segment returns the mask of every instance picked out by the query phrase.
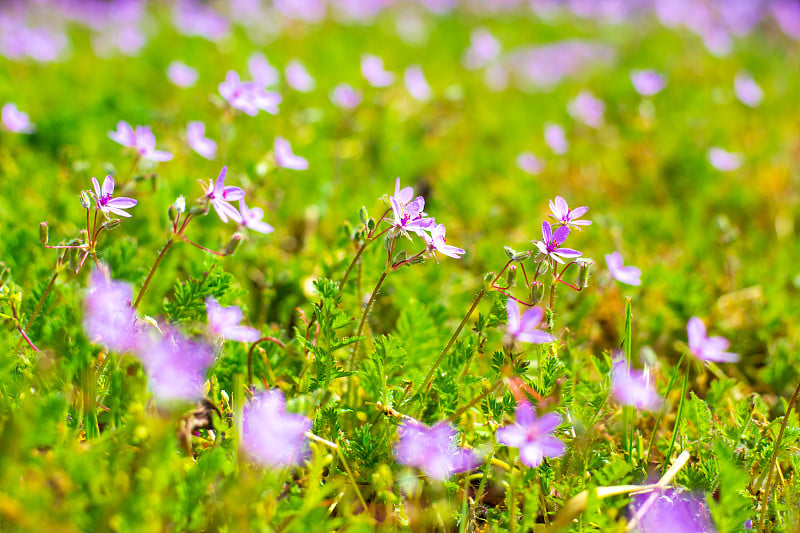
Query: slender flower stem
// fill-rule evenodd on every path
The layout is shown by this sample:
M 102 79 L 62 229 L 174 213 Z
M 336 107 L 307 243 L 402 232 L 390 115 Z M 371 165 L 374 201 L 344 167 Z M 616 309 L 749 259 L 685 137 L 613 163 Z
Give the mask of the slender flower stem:
M 479 303 L 487 292 L 485 286 L 478 294 L 467 313 L 460 323 L 448 342 L 445 346 L 438 358 L 434 363 L 414 396 L 420 394 L 427 389 L 437 369 L 444 359 L 446 355 Z
M 285 344 L 277 338 L 269 336 L 265 336 L 258 339 L 252 344 L 248 352 L 247 366 L 248 372 L 248 388 L 252 388 L 253 382 L 252 359 L 254 350 L 257 345 L 263 342 L 271 342 L 279 346 L 283 349 L 285 349 Z M 276 381 L 271 369 L 268 367 L 269 376 L 273 383 Z M 267 366 L 269 362 L 267 358 Z
M 135 309 L 137 308 L 156 271 L 167 250 L 168 250 L 173 243 L 173 238 L 170 238 L 165 244 L 158 256 L 151 269 L 142 287 L 139 292 L 135 301 L 132 307 Z
M 223 252 L 215 251 L 196 243 L 185 237 L 181 237 L 183 241 L 191 245 L 208 253 L 215 255 L 219 257 L 224 257 L 228 255 Z
M 355 337 L 361 337 L 366 320 L 370 310 L 377 296 L 379 290 L 389 271 L 384 270 L 371 294 L 369 299 L 363 311 L 357 332 Z M 348 365 L 348 371 L 353 369 L 357 358 L 360 341 L 356 340 L 354 343 L 354 347 Z
M 13 302 L 10 302 L 11 306 L 12 314 L 14 318 L 16 323 L 16 327 L 23 338 L 29 346 L 32 349 L 37 352 L 41 352 L 40 351 L 31 340 L 26 333 L 20 324 L 15 306 L 14 306 Z
M 676 438 L 683 411 L 683 407 L 685 402 L 685 398 L 688 384 L 689 376 L 691 369 L 691 364 L 687 364 L 686 370 L 684 376 L 684 381 L 682 389 L 682 393 L 679 405 L 672 436 L 668 452 L 665 458 L 668 460 L 671 456 Z
M 367 504 L 359 488 L 354 476 L 344 455 L 341 450 L 341 446 L 336 443 L 329 441 L 310 432 L 306 432 L 306 437 L 312 440 L 336 451 L 350 479 L 360 503 L 361 503 L 365 512 L 367 509 Z
M 654 429 L 649 442 L 646 457 L 646 463 L 650 463 L 650 457 L 653 446 L 661 418 L 663 414 L 664 410 L 660 410 L 653 426 Z M 680 366 L 684 359 L 686 354 L 684 353 L 679 360 L 670 378 L 666 393 L 664 395 L 665 399 L 669 396 L 678 373 Z
M 48 284 L 44 290 L 38 302 L 31 315 L 28 319 L 25 325 L 25 329 L 29 329 L 35 319 L 40 311 L 44 301 L 50 292 L 60 272 L 59 268 L 57 266 Z
M 339 284 L 340 289 L 343 289 L 348 278 L 352 270 L 356 264 L 367 246 L 368 245 L 376 240 L 390 230 L 392 226 L 389 226 L 374 236 L 370 234 L 363 244 L 358 249 L 356 254 L 344 274 Z M 386 215 L 387 211 L 381 218 Z
M 462 407 L 448 417 L 448 420 L 454 422 L 462 415 L 471 408 L 479 403 L 488 396 L 493 393 L 503 382 L 503 378 L 499 378 L 487 389 L 468 403 L 468 404 Z
M 759 532 L 764 532 L 765 521 L 768 513 L 768 507 L 771 484 L 772 479 L 782 438 L 788 422 L 791 411 L 800 391 L 800 384 L 799 382 L 788 404 L 774 447 L 765 484 L 763 490 L 761 501 L 761 516 L 759 522 Z

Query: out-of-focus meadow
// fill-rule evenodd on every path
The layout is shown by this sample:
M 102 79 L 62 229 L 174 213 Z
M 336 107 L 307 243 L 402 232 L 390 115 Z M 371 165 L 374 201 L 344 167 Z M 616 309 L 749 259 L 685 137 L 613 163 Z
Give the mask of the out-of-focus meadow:
M 0 531 L 557 531 L 740 531 L 746 528 L 796 532 L 800 526 L 800 426 L 795 408 L 785 417 L 800 376 L 798 209 L 800 182 L 800 5 L 791 0 L 571 1 L 547 0 L 241 0 L 228 2 L 0 1 L 0 326 Z M 216 350 L 201 390 L 206 401 L 161 401 L 148 356 L 114 348 L 88 327 L 90 276 L 97 263 L 139 295 L 137 327 L 163 332 L 171 328 Z M 577 292 L 544 270 L 544 327 L 557 341 L 529 345 L 506 324 L 508 295 L 530 300 L 523 278 L 547 263 L 534 245 L 558 195 L 594 223 L 572 230 L 566 245 L 593 259 L 587 287 Z M 282 391 L 289 411 L 314 420 L 302 454 L 290 467 L 260 462 L 242 426 L 242 409 L 270 388 Z M 398 266 L 432 241 L 415 234 L 387 241 L 393 255 L 388 262 L 383 236 L 357 252 L 378 231 L 398 232 L 389 201 L 397 177 L 425 198 L 425 211 L 447 226 L 447 244 L 465 249 L 464 255 Z M 480 463 L 436 479 L 427 458 L 408 462 L 396 442 L 409 416 L 429 426 L 448 419 Z M 554 434 L 566 449 L 535 466 L 497 438 L 525 402 L 561 418 Z M 205 187 L 227 165 L 227 186 L 238 186 L 275 230 L 267 234 L 220 220 Z M 629 406 L 612 389 L 612 351 L 620 348 L 664 401 L 653 411 Z M 244 321 L 269 340 L 254 345 L 209 334 L 206 297 L 243 309 Z M 676 502 L 685 496 L 694 527 L 656 498 L 640 513 L 630 489 L 609 493 L 602 488 L 655 483 L 675 461 L 684 461 L 668 482 Z M 86 229 L 105 220 L 91 183 L 111 175 L 116 195 L 139 202 L 103 229 L 90 251 Z M 690 317 L 698 317 L 740 357 L 737 363 L 704 362 L 686 335 Z M 157 149 L 174 155 L 160 163 L 109 138 L 120 122 L 151 127 Z M 603 257 L 616 251 L 641 270 L 641 285 L 622 284 Z M 534 252 L 519 265 L 514 287 L 505 290 L 506 247 Z M 201 120 L 217 148 L 206 156 L 187 123 Z M 232 70 L 254 84 L 237 96 L 220 87 Z M 191 219 L 185 236 L 213 253 L 180 241 L 174 230 Z M 252 117 L 242 106 L 248 90 L 258 92 Z M 580 289 L 577 264 L 562 279 Z M 154 263 L 170 237 L 173 243 L 149 278 Z

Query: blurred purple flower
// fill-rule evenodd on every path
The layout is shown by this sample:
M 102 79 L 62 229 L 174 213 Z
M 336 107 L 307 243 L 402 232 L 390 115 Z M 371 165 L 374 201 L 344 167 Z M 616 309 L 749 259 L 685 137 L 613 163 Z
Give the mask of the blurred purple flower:
M 602 100 L 597 99 L 589 90 L 582 90 L 574 99 L 569 102 L 567 108 L 570 115 L 575 119 L 580 121 L 593 128 L 597 128 L 601 126 L 604 120 L 605 104 Z
M 260 338 L 261 334 L 257 329 L 250 327 L 241 325 L 243 313 L 238 306 L 222 307 L 217 302 L 212 296 L 207 296 L 205 301 L 209 330 L 213 337 L 220 337 L 224 339 L 248 343 L 253 342 Z
M 279 82 L 280 76 L 278 69 L 272 66 L 264 55 L 259 52 L 255 52 L 248 58 L 248 69 L 251 76 L 255 82 L 266 88 L 267 87 L 275 85 Z
M 172 17 L 175 28 L 182 34 L 188 36 L 199 36 L 212 41 L 218 41 L 228 34 L 230 23 L 225 17 L 209 7 L 207 3 L 195 0 L 179 0 L 174 3 Z
M 741 167 L 742 163 L 742 156 L 737 153 L 728 152 L 720 147 L 713 147 L 709 149 L 707 156 L 710 163 L 714 168 L 720 171 L 727 172 L 734 171 Z
M 630 79 L 635 89 L 640 95 L 647 96 L 651 96 L 660 92 L 665 86 L 665 82 L 663 76 L 654 70 L 647 69 L 649 70 L 634 70 L 630 72 Z
M 422 68 L 418 65 L 412 65 L 405 70 L 404 75 L 404 81 L 406 88 L 411 96 L 415 99 L 421 102 L 428 102 L 433 96 L 432 90 L 426 79 Z
M 750 74 L 744 71 L 740 71 L 736 76 L 734 82 L 734 91 L 739 101 L 748 106 L 754 108 L 758 107 L 763 100 L 764 94 L 762 89 L 754 80 Z
M 322 0 L 274 0 L 274 6 L 284 16 L 291 19 L 300 19 L 309 22 L 319 22 L 325 17 L 326 11 L 326 2 Z
M 469 69 L 478 69 L 483 67 L 492 61 L 499 57 L 502 49 L 501 45 L 497 39 L 485 28 L 479 28 L 472 31 L 470 38 L 470 46 L 465 52 L 463 61 L 465 66 Z
M 430 236 L 426 235 L 422 235 L 428 245 L 428 249 L 431 256 L 436 259 L 435 251 L 437 251 L 451 258 L 460 259 L 465 252 L 464 250 L 454 246 L 446 244 L 446 240 L 445 236 L 446 232 L 446 227 L 442 224 L 430 226 Z
M 106 214 L 113 213 L 122 217 L 132 217 L 126 210 L 137 205 L 137 200 L 127 197 L 123 197 L 111 198 L 115 187 L 115 183 L 113 177 L 109 175 L 105 177 L 102 187 L 101 188 L 96 178 L 92 177 L 94 189 L 94 196 L 96 204 L 96 208 Z
M 274 139 L 274 152 L 276 165 L 283 168 L 298 170 L 305 170 L 309 168 L 308 161 L 304 158 L 294 154 L 288 141 L 279 136 Z
M 393 225 L 400 233 L 410 238 L 408 231 L 415 233 L 423 238 L 427 237 L 426 232 L 430 231 L 431 227 L 435 225 L 434 219 L 430 217 L 423 211 L 425 203 L 424 197 L 420 196 L 414 198 L 414 191 L 412 187 L 406 187 L 400 190 L 400 180 L 398 176 L 396 181 L 395 194 L 389 198 L 393 213 Z
M 680 532 L 703 533 L 715 533 L 716 529 L 709 513 L 705 499 L 677 489 L 665 489 L 661 491 L 640 493 L 633 496 L 629 509 L 629 518 L 642 514 L 634 531 L 641 533 L 676 533 Z
M 226 224 L 230 218 L 239 224 L 243 221 L 240 213 L 230 202 L 242 199 L 245 195 L 244 190 L 238 187 L 232 186 L 225 186 L 224 182 L 227 172 L 227 166 L 223 166 L 216 181 L 210 180 L 206 186 L 204 183 L 204 197 L 211 203 L 221 220 Z
M 383 59 L 374 55 L 366 54 L 361 55 L 361 71 L 364 78 L 374 87 L 386 87 L 393 84 L 395 80 L 395 74 L 385 70 Z
M 342 109 L 351 110 L 356 108 L 362 102 L 362 96 L 361 92 L 355 89 L 350 85 L 346 83 L 340 83 L 330 92 L 330 99 L 333 104 Z
M 123 146 L 132 148 L 138 153 L 141 158 L 153 161 L 170 161 L 174 156 L 168 152 L 155 149 L 156 143 L 156 139 L 149 126 L 136 126 L 135 131 L 126 121 L 118 121 L 116 131 L 109 131 L 108 136 L 113 140 Z
M 217 148 L 217 143 L 205 136 L 206 125 L 201 121 L 190 121 L 187 125 L 187 142 L 194 151 L 206 159 L 211 160 L 215 159 Z
M 206 372 L 214 360 L 214 350 L 212 346 L 204 342 L 190 340 L 177 330 L 169 328 L 163 336 L 153 339 L 147 344 L 139 344 L 137 353 L 142 362 L 148 377 L 149 387 L 157 399 L 166 401 L 179 400 L 194 401 L 202 398 Z
M 301 62 L 297 60 L 292 60 L 286 65 L 285 72 L 286 80 L 290 87 L 300 92 L 308 93 L 314 90 L 316 86 L 316 82 Z
M 167 75 L 170 82 L 177 86 L 185 88 L 193 86 L 198 81 L 198 74 L 197 70 L 187 65 L 181 61 L 176 60 L 170 63 L 167 70 Z
M 218 88 L 221 95 L 231 106 L 241 111 L 250 116 L 255 116 L 261 110 L 274 115 L 278 113 L 278 106 L 282 100 L 281 96 L 277 93 L 266 90 L 256 82 L 252 81 L 246 82 L 242 82 L 238 74 L 234 71 L 229 71 L 226 75 L 225 81 L 219 84 Z
M 545 124 L 544 134 L 545 142 L 550 149 L 557 155 L 563 155 L 568 151 L 569 145 L 564 129 L 560 125 L 552 123 Z
M 110 350 L 121 353 L 134 351 L 140 345 L 140 334 L 136 322 L 136 313 L 131 304 L 132 300 L 132 287 L 127 283 L 111 279 L 107 267 L 101 266 L 90 274 L 84 305 L 83 325 L 87 335 L 92 343 L 104 345 Z
M 533 175 L 539 174 L 543 170 L 544 166 L 543 162 L 532 153 L 528 151 L 524 151 L 517 156 L 516 161 L 517 166 L 526 173 Z
M 728 340 L 720 336 L 708 337 L 705 325 L 701 319 L 697 317 L 692 317 L 687 324 L 687 333 L 690 350 L 697 358 L 704 361 L 719 362 L 737 362 L 740 357 L 737 353 L 726 352 L 730 344 Z
M 262 233 L 267 234 L 274 231 L 273 227 L 262 220 L 264 215 L 263 211 L 260 207 L 248 208 L 243 198 L 239 200 L 240 211 L 242 220 L 242 225 L 247 228 Z
M 286 412 L 284 393 L 278 389 L 272 389 L 256 394 L 254 398 L 244 406 L 242 413 L 242 447 L 252 459 L 263 465 L 274 468 L 299 464 L 306 459 L 309 454 L 306 434 L 311 428 L 313 424 L 312 420 L 306 416 Z
M 770 4 L 771 12 L 774 19 L 783 32 L 788 36 L 796 40 L 800 40 L 800 5 L 794 0 L 773 0 Z
M 515 76 L 518 83 L 525 89 L 550 89 L 568 77 L 578 74 L 594 65 L 611 63 L 615 56 L 614 49 L 597 43 L 572 39 L 538 46 L 524 46 L 508 52 L 504 57 L 503 61 Z
M 556 196 L 555 200 L 549 200 L 549 206 L 552 213 L 550 216 L 563 225 L 580 230 L 580 226 L 592 225 L 592 222 L 588 220 L 576 220 L 581 217 L 588 211 L 588 207 L 584 206 L 572 209 L 570 209 L 565 199 L 560 196 Z
M 611 376 L 612 384 L 612 393 L 619 403 L 626 406 L 631 406 L 641 410 L 652 411 L 658 410 L 661 406 L 663 401 L 643 371 L 630 369 L 624 357 L 614 362 Z
M 618 281 L 629 285 L 638 286 L 641 284 L 640 275 L 641 277 L 641 270 L 634 266 L 623 266 L 623 259 L 620 253 L 615 251 L 611 254 L 604 255 L 610 273 L 613 278 Z
M 0 112 L 0 118 L 4 127 L 9 131 L 17 133 L 24 133 L 29 134 L 34 132 L 35 128 L 34 124 L 30 122 L 29 117 L 26 113 L 19 111 L 15 103 L 5 103 Z
M 561 422 L 561 416 L 555 413 L 549 413 L 537 418 L 536 412 L 528 402 L 522 402 L 517 405 L 515 412 L 516 423 L 506 425 L 498 429 L 496 433 L 498 442 L 507 446 L 519 449 L 520 461 L 529 467 L 534 468 L 539 466 L 545 457 L 559 457 L 565 453 L 566 447 L 562 441 L 552 435 Z
M 407 421 L 398 427 L 399 440 L 394 444 L 394 455 L 398 463 L 421 469 L 429 478 L 439 481 L 444 481 L 448 479 L 454 474 L 471 470 L 479 465 L 481 461 L 473 451 L 456 445 L 457 432 L 448 421 L 442 421 L 431 427 L 415 421 Z
M 542 225 L 542 230 L 543 240 L 540 241 L 532 240 L 541 253 L 559 263 L 564 263 L 563 258 L 571 259 L 581 256 L 581 252 L 572 249 L 560 247 L 567 238 L 570 232 L 568 226 L 560 226 L 553 232 L 551 225 L 545 221 Z
M 509 298 L 507 302 L 507 332 L 509 336 L 521 342 L 536 344 L 542 344 L 552 342 L 556 339 L 552 335 L 542 330 L 538 329 L 544 315 L 542 308 L 538 306 L 531 307 L 525 311 L 520 316 L 520 309 L 518 304 L 513 298 Z

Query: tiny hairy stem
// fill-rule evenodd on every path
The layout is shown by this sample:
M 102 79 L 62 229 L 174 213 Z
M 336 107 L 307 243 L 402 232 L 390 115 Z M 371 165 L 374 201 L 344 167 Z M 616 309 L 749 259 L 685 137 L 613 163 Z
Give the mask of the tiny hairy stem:
M 137 308 L 153 277 L 158 267 L 166 252 L 174 242 L 172 236 L 165 244 L 155 261 L 143 285 L 140 290 L 132 307 L 135 309 Z
M 218 251 L 212 250 L 199 244 L 192 241 L 184 236 L 182 236 L 182 240 L 188 244 L 189 244 L 208 253 L 212 254 L 219 257 L 225 257 L 227 254 Z
M 265 336 L 258 339 L 252 344 L 248 352 L 247 364 L 248 376 L 248 387 L 252 389 L 253 383 L 252 358 L 255 347 L 262 342 L 271 342 L 279 346 L 283 349 L 285 349 L 285 344 L 277 338 L 269 336 Z M 269 376 L 274 385 L 276 380 L 269 365 L 268 359 L 264 359 L 267 361 Z
M 769 468 L 762 495 L 761 502 L 761 514 L 759 522 L 759 532 L 764 532 L 765 521 L 768 513 L 768 507 L 771 484 L 772 479 L 782 438 L 785 430 L 794 404 L 800 392 L 800 384 L 799 382 L 788 404 L 779 432 L 778 436 L 775 442 L 773 452 L 770 461 Z
M 37 352 L 41 352 L 40 351 L 28 336 L 22 327 L 19 320 L 16 309 L 12 301 L 11 303 L 10 301 L 12 313 L 16 323 L 16 327 L 23 338 L 29 346 L 32 349 Z
M 363 311 L 357 332 L 355 337 L 361 337 L 368 314 L 376 298 L 380 288 L 388 273 L 388 271 L 384 270 L 371 294 L 369 299 Z M 357 339 L 354 343 L 353 350 L 347 367 L 348 371 L 353 369 L 357 358 L 358 350 L 361 342 Z

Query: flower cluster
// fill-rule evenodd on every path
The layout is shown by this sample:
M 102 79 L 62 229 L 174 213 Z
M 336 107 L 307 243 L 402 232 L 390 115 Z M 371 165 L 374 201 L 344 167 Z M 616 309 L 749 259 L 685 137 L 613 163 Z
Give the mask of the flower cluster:
M 240 187 L 224 185 L 227 172 L 227 166 L 223 166 L 216 180 L 209 180 L 207 184 L 203 184 L 204 190 L 203 200 L 213 207 L 220 219 L 225 223 L 231 220 L 248 228 L 263 233 L 269 233 L 273 231 L 272 226 L 262 222 L 263 212 L 260 208 L 248 208 L 244 201 L 245 191 Z M 230 202 L 239 201 L 239 209 L 235 208 Z
M 225 79 L 218 87 L 220 94 L 230 106 L 241 111 L 247 115 L 254 116 L 261 110 L 274 115 L 279 112 L 278 107 L 282 100 L 280 94 L 266 90 L 264 86 L 256 81 L 243 82 L 236 71 L 228 71 Z

